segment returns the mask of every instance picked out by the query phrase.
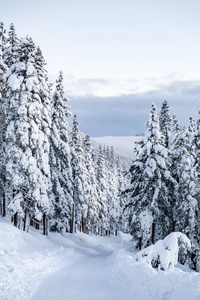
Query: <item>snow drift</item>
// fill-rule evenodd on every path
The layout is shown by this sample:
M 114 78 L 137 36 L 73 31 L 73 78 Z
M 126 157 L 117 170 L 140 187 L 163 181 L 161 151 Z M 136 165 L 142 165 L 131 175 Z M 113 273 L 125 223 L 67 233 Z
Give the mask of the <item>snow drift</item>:
M 118 236 L 103 237 L 97 236 L 91 236 L 81 233 L 72 234 L 66 233 L 61 234 L 55 233 L 51 233 L 45 237 L 38 231 L 31 228 L 29 234 L 19 230 L 7 221 L 3 218 L 0 223 L 0 300 L 45 300 L 54 299 L 64 300 L 68 299 L 79 300 L 128 300 L 132 299 L 137 300 L 175 300 L 179 299 L 184 300 L 191 300 L 200 299 L 200 274 L 180 265 L 173 266 L 163 271 L 156 271 L 150 264 L 145 261 L 145 257 L 139 261 L 135 260 L 137 255 L 142 257 L 141 253 L 133 254 L 132 247 L 131 236 L 122 233 Z M 175 252 L 177 255 L 177 242 L 180 248 L 180 241 L 189 246 L 189 242 L 185 236 L 181 234 L 172 234 L 163 241 L 158 243 L 154 250 L 154 257 L 158 248 L 167 251 L 172 255 L 172 247 L 176 246 Z M 176 261 L 176 256 L 172 256 L 170 260 Z M 170 250 L 164 249 L 168 246 Z
M 158 270 L 165 270 L 176 265 L 178 263 L 178 259 L 179 251 L 182 250 L 187 250 L 191 248 L 191 243 L 190 241 L 185 234 L 178 232 L 174 232 L 170 234 L 163 240 L 160 240 L 155 243 L 155 245 L 152 245 L 138 252 L 135 257 L 136 261 L 141 261 L 151 265 L 154 268 Z

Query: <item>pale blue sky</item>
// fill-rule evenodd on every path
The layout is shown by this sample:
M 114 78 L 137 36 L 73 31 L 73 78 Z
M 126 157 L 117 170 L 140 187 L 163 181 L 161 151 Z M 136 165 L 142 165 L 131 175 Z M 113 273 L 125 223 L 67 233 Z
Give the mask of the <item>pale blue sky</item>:
M 57 73 L 61 68 L 67 74 L 82 78 L 140 78 L 166 76 L 173 73 L 191 78 L 199 77 L 200 62 L 199 58 L 200 50 L 200 16 L 200 1 L 182 0 L 122 0 L 41 0 L 29 1 L 23 0 L 0 0 L 1 6 L 1 18 L 7 27 L 13 21 L 19 36 L 30 35 L 42 48 L 48 64 L 49 73 Z
M 66 89 L 74 102 L 76 108 L 79 112 L 80 123 L 85 122 L 82 107 L 76 107 L 76 96 L 85 99 L 86 95 L 90 94 L 97 105 L 99 101 L 112 97 L 123 99 L 123 95 L 129 96 L 133 95 L 132 106 L 137 110 L 137 105 L 135 101 L 135 95 L 142 95 L 150 91 L 160 91 L 160 101 L 167 97 L 169 88 L 175 82 L 190 82 L 193 86 L 193 81 L 197 82 L 200 78 L 200 0 L 90 0 L 37 0 L 33 1 L 21 0 L 0 0 L 0 20 L 5 23 L 7 29 L 12 21 L 19 37 L 29 34 L 36 44 L 40 46 L 47 62 L 47 68 L 52 79 L 61 69 L 65 74 Z M 130 123 L 125 126 L 126 121 L 122 126 L 123 130 L 122 135 L 128 135 L 133 126 L 133 134 L 144 129 L 143 125 L 148 117 L 145 112 L 140 122 L 136 124 L 130 119 Z M 172 94 L 168 97 L 174 107 L 182 109 L 176 99 L 182 97 L 180 92 L 173 101 Z M 108 134 L 118 135 L 115 124 L 108 123 Z M 185 112 L 181 112 L 181 118 L 187 118 L 193 112 L 194 106 Z M 101 135 L 101 130 L 91 130 L 92 124 L 89 129 L 91 135 Z M 117 121 L 120 116 L 113 112 L 112 119 Z M 149 99 L 146 107 L 149 110 L 151 100 L 154 101 L 155 96 Z M 200 108 L 197 101 L 196 111 Z M 124 98 L 123 107 L 127 105 Z M 73 110 L 73 101 L 70 102 Z M 103 101 L 105 106 L 107 101 Z

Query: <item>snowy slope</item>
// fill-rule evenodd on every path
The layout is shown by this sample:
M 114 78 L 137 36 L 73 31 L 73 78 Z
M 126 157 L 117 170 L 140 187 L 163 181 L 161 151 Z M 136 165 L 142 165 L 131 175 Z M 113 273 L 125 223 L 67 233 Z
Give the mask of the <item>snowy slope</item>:
M 157 271 L 151 268 L 151 266 L 143 262 L 136 262 L 133 254 L 129 235 L 122 234 L 121 237 L 102 237 L 90 236 L 80 233 L 72 235 L 65 232 L 62 236 L 57 233 L 52 233 L 47 237 L 42 236 L 40 232 L 33 230 L 28 234 L 17 229 L 7 221 L 0 219 L 0 299 L 3 300 L 58 300 L 70 299 L 77 300 L 138 300 L 160 300 L 164 299 L 169 300 L 200 299 L 200 274 L 190 271 L 185 268 L 173 267 L 165 271 Z
M 110 136 L 107 136 L 103 137 L 97 137 L 91 138 L 98 143 L 101 143 L 102 145 L 111 146 L 109 147 L 113 146 L 115 151 L 116 152 L 121 155 L 129 158 L 133 158 L 133 151 L 135 146 L 135 142 L 141 140 L 142 137 L 140 136 L 128 136 L 116 137 Z

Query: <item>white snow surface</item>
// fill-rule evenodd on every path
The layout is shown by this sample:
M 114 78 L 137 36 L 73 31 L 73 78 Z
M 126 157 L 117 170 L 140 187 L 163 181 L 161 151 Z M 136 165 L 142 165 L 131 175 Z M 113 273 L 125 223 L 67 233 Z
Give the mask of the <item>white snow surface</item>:
M 155 244 L 148 247 L 138 252 L 135 257 L 137 261 L 143 261 L 149 264 L 155 263 L 155 261 L 157 265 L 156 268 L 165 270 L 172 266 L 173 268 L 178 262 L 178 254 L 180 245 L 183 249 L 190 249 L 191 247 L 191 243 L 190 241 L 185 234 L 178 232 L 173 232 L 167 236 L 162 240 L 157 241 Z
M 69 299 L 78 300 L 167 300 L 200 299 L 200 274 L 192 271 L 183 266 L 178 265 L 170 268 L 164 271 L 157 271 L 145 262 L 136 262 L 132 248 L 131 237 L 121 233 L 121 236 L 102 237 L 96 236 L 89 236 L 82 233 L 71 234 L 67 233 L 60 234 L 56 233 L 51 233 L 46 238 L 38 231 L 31 229 L 29 233 L 20 231 L 16 228 L 7 220 L 1 218 L 0 223 L 0 300 L 52 300 L 56 299 L 63 300 Z

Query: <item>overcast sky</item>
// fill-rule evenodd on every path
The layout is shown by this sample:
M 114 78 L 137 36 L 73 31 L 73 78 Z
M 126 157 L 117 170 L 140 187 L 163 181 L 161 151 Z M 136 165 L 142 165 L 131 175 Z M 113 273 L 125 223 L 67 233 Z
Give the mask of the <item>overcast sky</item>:
M 172 113 L 176 112 L 182 123 L 186 125 L 190 116 L 196 117 L 200 108 L 200 16 L 200 1 L 192 0 L 71 0 L 28 0 L 0 0 L 1 7 L 0 16 L 0 21 L 4 22 L 6 28 L 9 28 L 10 22 L 14 23 L 18 36 L 23 37 L 28 34 L 42 50 L 47 63 L 47 69 L 51 79 L 55 79 L 60 70 L 64 72 L 66 94 L 69 96 L 72 113 L 77 113 L 80 124 L 80 129 L 92 136 L 113 135 L 132 135 L 144 131 L 152 101 L 156 103 L 159 108 L 164 99 L 168 101 Z

